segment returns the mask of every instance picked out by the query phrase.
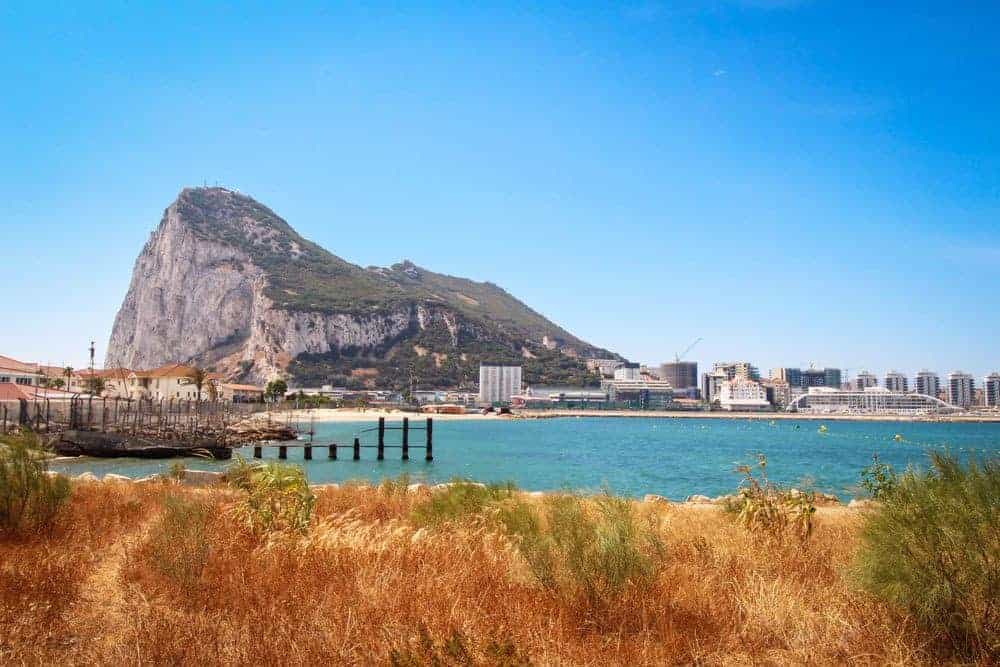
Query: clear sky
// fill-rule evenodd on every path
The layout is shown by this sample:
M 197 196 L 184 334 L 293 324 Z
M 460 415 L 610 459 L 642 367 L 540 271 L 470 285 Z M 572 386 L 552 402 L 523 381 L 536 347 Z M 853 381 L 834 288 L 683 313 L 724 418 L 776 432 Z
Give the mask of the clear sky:
M 996 3 L 889 3 L 775 0 L 718 0 L 714 2 L 402 3 L 4 2 L 0 7 L 0 213 L 5 271 L 0 353 L 29 361 L 84 364 L 89 340 L 95 338 L 101 361 L 115 313 L 126 291 L 135 256 L 181 187 L 206 183 L 236 187 L 270 206 L 306 236 L 354 263 L 384 265 L 406 258 L 436 271 L 496 282 L 582 338 L 646 363 L 666 360 L 700 336 L 693 360 L 748 359 L 763 367 L 816 364 L 850 368 L 987 372 L 1000 367 L 1000 13 Z

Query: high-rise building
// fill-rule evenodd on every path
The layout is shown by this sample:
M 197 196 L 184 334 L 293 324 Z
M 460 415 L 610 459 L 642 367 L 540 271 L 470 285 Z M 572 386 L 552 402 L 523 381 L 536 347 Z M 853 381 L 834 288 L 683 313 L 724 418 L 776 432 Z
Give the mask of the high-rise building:
M 812 387 L 817 387 L 826 386 L 826 373 L 824 369 L 808 368 L 810 369 L 802 369 L 800 373 L 801 381 L 801 387 L 805 389 Z M 836 388 L 839 388 L 839 382 L 838 384 Z
M 967 408 L 973 405 L 974 384 L 974 380 L 971 375 L 960 371 L 954 371 L 948 375 L 948 383 L 947 387 L 948 397 L 948 403 L 958 407 Z
M 1000 372 L 994 372 L 984 377 L 984 405 L 991 407 L 1000 407 Z
M 922 370 L 917 373 L 915 381 L 915 389 L 917 393 L 937 398 L 940 391 L 940 381 L 939 376 L 935 372 L 927 370 Z
M 878 381 L 875 375 L 866 370 L 861 370 L 856 376 L 853 386 L 854 390 L 862 391 L 867 388 L 878 386 Z
M 801 369 L 797 368 L 783 367 L 781 368 L 772 368 L 770 372 L 770 379 L 787 383 L 791 387 L 802 387 Z
M 842 376 L 840 369 L 832 368 L 823 368 L 825 385 L 826 387 L 841 388 Z
M 886 373 L 884 381 L 886 390 L 887 389 L 894 392 L 908 392 L 908 380 L 905 375 L 896 371 L 890 371 Z
M 669 382 L 676 391 L 681 391 L 698 387 L 698 367 L 697 362 L 674 361 L 661 364 L 659 373 L 662 380 Z
M 479 399 L 481 403 L 492 404 L 496 402 L 509 402 L 512 396 L 521 393 L 522 383 L 522 367 L 488 363 L 482 363 L 480 367 L 480 385 Z

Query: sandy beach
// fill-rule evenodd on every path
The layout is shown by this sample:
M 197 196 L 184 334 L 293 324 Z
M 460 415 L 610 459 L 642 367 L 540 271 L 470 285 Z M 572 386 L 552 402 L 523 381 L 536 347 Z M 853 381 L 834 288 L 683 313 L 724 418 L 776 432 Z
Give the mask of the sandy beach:
M 405 416 L 415 420 L 431 417 L 436 421 L 475 421 L 587 417 L 686 419 L 741 419 L 766 421 L 775 420 L 863 421 L 910 422 L 962 422 L 979 423 L 1000 422 L 1000 414 L 969 416 L 953 415 L 929 417 L 886 415 L 864 415 L 814 414 L 779 412 L 667 411 L 566 410 L 519 410 L 510 415 L 488 414 L 484 415 L 475 410 L 464 414 L 444 414 L 405 412 L 397 409 L 357 408 L 320 408 L 312 409 L 273 411 L 256 415 L 257 419 L 270 419 L 283 422 L 301 422 L 311 420 L 318 422 L 355 422 L 373 420 L 384 417 L 388 420 L 401 421 Z

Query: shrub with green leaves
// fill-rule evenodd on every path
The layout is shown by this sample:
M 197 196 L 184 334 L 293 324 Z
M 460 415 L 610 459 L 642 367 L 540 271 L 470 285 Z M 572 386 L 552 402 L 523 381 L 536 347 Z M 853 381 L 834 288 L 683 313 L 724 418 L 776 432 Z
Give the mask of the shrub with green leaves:
M 486 485 L 466 480 L 454 480 L 446 488 L 437 490 L 425 501 L 414 508 L 411 518 L 417 525 L 425 526 L 436 525 L 482 514 L 488 508 L 501 501 L 511 498 L 518 489 L 513 483 L 493 484 Z
M 763 454 L 758 454 L 757 465 L 740 465 L 736 471 L 744 476 L 735 497 L 726 502 L 725 509 L 736 516 L 738 522 L 752 532 L 774 539 L 781 539 L 791 533 L 804 540 L 811 535 L 813 526 L 812 520 L 815 513 L 815 493 L 784 489 L 769 480 L 766 473 L 767 461 Z
M 880 462 L 877 454 L 873 454 L 872 463 L 861 470 L 860 485 L 872 499 L 882 501 L 892 494 L 898 485 L 898 476 L 891 465 Z
M 590 501 L 569 493 L 546 497 L 540 514 L 532 519 L 530 507 L 522 505 L 516 512 L 509 511 L 504 517 L 504 524 L 537 579 L 544 585 L 572 597 L 582 597 L 592 605 L 603 606 L 617 598 L 629 587 L 645 587 L 653 582 L 665 555 L 663 544 L 652 529 L 641 525 L 629 500 L 605 494 Z
M 927 470 L 910 470 L 900 476 L 893 492 L 882 498 L 882 506 L 868 516 L 861 535 L 861 546 L 856 556 L 855 573 L 860 584 L 873 594 L 908 611 L 927 629 L 945 636 L 955 651 L 973 658 L 1000 660 L 1000 457 L 981 461 L 971 458 L 965 466 L 949 453 L 930 453 L 931 465 Z
M 20 534 L 46 529 L 51 526 L 59 510 L 68 499 L 71 492 L 68 480 L 62 476 L 48 476 L 44 454 L 39 448 L 36 436 L 27 433 L 19 435 L 0 436 L 0 532 L 11 534 Z
M 163 502 L 163 511 L 151 529 L 148 545 L 150 560 L 155 569 L 182 588 L 189 589 L 196 585 L 207 562 L 209 554 L 208 523 L 211 516 L 211 507 L 206 503 L 167 495 Z
M 316 498 L 309 487 L 304 471 L 298 466 L 269 462 L 249 463 L 242 459 L 238 459 L 228 468 L 227 477 L 230 485 L 247 493 L 234 509 L 234 516 L 255 534 L 277 532 L 303 533 L 308 530 Z

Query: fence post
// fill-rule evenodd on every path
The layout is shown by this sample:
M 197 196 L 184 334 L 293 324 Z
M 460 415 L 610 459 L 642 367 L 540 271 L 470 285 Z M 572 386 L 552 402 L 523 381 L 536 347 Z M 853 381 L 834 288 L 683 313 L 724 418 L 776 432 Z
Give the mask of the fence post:
M 402 460 L 406 461 L 409 460 L 409 444 L 408 440 L 409 430 L 409 423 L 408 417 L 404 417 L 402 425 Z
M 262 446 L 258 445 L 255 445 L 253 451 L 253 457 L 257 459 L 261 459 L 262 457 Z
M 107 428 L 107 398 L 103 396 L 102 401 L 102 432 L 106 432 Z
M 426 423 L 426 437 L 425 460 L 429 462 L 433 460 L 432 446 L 433 444 L 432 436 L 433 422 L 432 418 L 427 418 Z
M 279 459 L 287 459 L 287 446 L 283 445 L 279 446 Z
M 312 460 L 312 445 L 306 445 L 304 448 L 304 459 L 307 460 Z
M 333 460 L 337 460 L 337 444 L 332 442 L 329 446 L 329 459 Z
M 19 399 L 19 417 L 18 421 L 20 425 L 30 424 L 30 419 L 28 413 L 27 403 L 26 399 Z
M 359 437 L 355 437 L 353 444 L 353 460 L 360 460 L 360 442 Z

